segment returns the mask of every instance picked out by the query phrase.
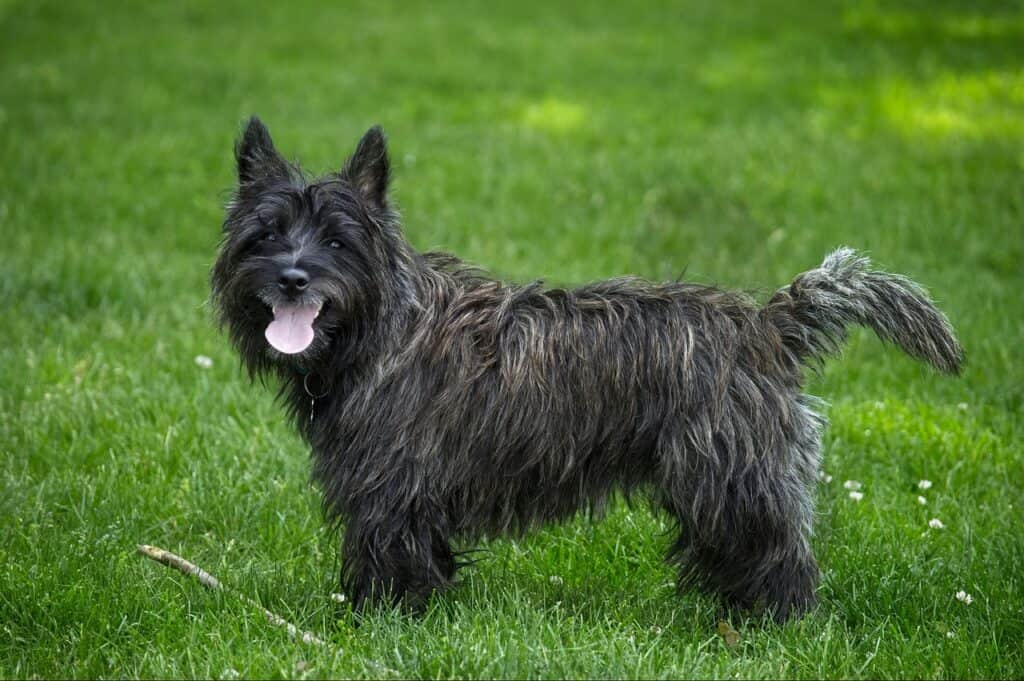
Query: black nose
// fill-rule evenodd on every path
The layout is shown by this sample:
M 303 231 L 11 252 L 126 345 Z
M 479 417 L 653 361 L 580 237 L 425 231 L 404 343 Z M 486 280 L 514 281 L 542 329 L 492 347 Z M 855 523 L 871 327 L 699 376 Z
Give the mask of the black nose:
M 292 267 L 283 270 L 279 278 L 278 284 L 279 288 L 289 294 L 296 294 L 306 289 L 309 284 L 309 276 L 304 270 Z

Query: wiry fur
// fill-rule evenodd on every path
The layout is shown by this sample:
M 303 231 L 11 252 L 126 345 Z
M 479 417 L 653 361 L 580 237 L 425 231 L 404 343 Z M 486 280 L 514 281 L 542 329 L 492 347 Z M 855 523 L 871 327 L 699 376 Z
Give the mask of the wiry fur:
M 528 529 L 603 506 L 613 493 L 643 491 L 680 526 L 668 557 L 679 565 L 681 580 L 718 592 L 733 606 L 766 606 L 780 620 L 812 605 L 818 572 L 811 550 L 812 492 L 819 466 L 823 419 L 801 389 L 805 367 L 839 348 L 849 324 L 861 324 L 942 371 L 957 373 L 964 357 L 947 321 L 916 285 L 903 277 L 870 270 L 866 259 L 842 248 L 759 306 L 743 295 L 689 283 L 652 284 L 635 278 L 613 279 L 569 290 L 501 283 L 445 254 L 419 254 L 405 240 L 386 196 L 389 168 L 382 134 L 373 128 L 341 172 L 313 182 L 279 158 L 263 125 L 253 118 L 237 148 L 241 184 L 225 220 L 224 241 L 212 275 L 213 300 L 249 370 L 278 377 L 287 409 L 313 450 L 313 474 L 323 491 L 327 517 L 344 527 L 342 579 L 357 606 L 379 598 L 417 603 L 451 583 L 459 563 L 451 541 Z M 328 302 L 316 326 L 316 342 L 299 356 L 280 356 L 262 338 L 270 316 L 267 304 L 280 268 L 299 263 L 311 272 L 311 295 Z M 255 239 L 269 228 L 279 236 L 271 245 Z M 343 241 L 341 250 L 322 246 L 327 238 Z

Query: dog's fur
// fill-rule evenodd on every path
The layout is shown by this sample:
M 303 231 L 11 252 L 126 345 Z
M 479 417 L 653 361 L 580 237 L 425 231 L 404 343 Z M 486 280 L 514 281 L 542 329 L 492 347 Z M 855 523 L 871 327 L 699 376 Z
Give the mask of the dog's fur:
M 344 528 L 342 579 L 356 606 L 383 600 L 416 604 L 451 583 L 459 565 L 452 541 L 533 528 L 569 518 L 580 509 L 600 509 L 613 493 L 643 491 L 679 525 L 668 557 L 679 566 L 680 582 L 716 591 L 735 607 L 765 607 L 781 620 L 813 604 L 818 571 L 809 543 L 824 421 L 814 399 L 801 393 L 805 368 L 837 350 L 849 325 L 858 323 L 943 372 L 958 373 L 964 356 L 945 317 L 919 287 L 906 278 L 869 269 L 868 260 L 842 248 L 759 305 L 743 295 L 689 283 L 654 284 L 633 278 L 612 279 L 570 290 L 501 283 L 445 254 L 419 253 L 404 238 L 388 197 L 389 163 L 382 131 L 373 127 L 341 171 L 312 182 L 278 154 L 265 127 L 253 117 L 236 146 L 239 186 L 225 216 L 223 244 L 212 273 L 212 300 L 245 365 L 256 376 L 277 376 L 284 404 L 313 453 L 314 477 L 323 491 L 326 516 Z M 280 355 L 262 335 L 282 294 L 276 286 L 281 269 L 298 265 L 310 272 L 310 287 L 299 296 L 324 302 L 312 345 L 299 355 Z

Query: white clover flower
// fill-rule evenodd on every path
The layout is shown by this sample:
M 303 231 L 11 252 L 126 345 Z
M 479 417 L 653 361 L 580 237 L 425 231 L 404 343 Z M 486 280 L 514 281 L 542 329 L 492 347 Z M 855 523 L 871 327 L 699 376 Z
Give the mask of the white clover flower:
M 213 360 L 209 357 L 204 355 L 197 355 L 194 359 L 196 365 L 203 369 L 208 369 L 212 368 L 213 364 Z
M 927 503 L 927 499 L 923 496 L 918 495 L 920 496 L 917 496 L 917 502 L 921 505 L 926 505 Z
M 861 487 L 861 482 L 854 480 L 847 480 L 843 483 L 843 487 L 848 490 L 859 490 Z
M 554 585 L 558 586 L 562 585 L 564 581 L 562 577 L 555 575 L 549 576 L 549 582 Z
M 932 518 L 928 524 L 931 529 L 943 529 L 945 526 L 942 521 L 937 518 Z
M 923 479 L 918 482 L 918 488 L 922 490 L 926 490 L 932 488 L 932 481 L 925 479 Z
M 825 475 L 823 479 L 825 483 L 831 483 L 833 479 L 833 476 L 829 475 Z
M 961 590 L 955 593 L 956 599 L 966 605 L 970 605 L 973 601 L 973 597 L 965 591 Z
M 851 499 L 858 502 L 861 501 L 864 495 L 860 492 L 856 491 L 851 491 L 848 496 Z
M 347 600 L 345 594 L 341 593 L 333 593 L 330 595 L 330 599 L 338 603 L 343 603 Z
M 968 410 L 968 404 L 965 402 L 959 402 L 957 406 L 959 410 L 964 411 Z
M 946 637 L 950 639 L 955 638 L 957 634 L 952 630 L 950 630 L 946 632 Z

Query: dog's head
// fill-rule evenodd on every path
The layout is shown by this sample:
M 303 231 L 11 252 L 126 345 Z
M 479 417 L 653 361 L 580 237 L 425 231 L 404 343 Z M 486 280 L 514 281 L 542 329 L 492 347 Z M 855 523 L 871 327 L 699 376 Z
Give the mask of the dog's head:
M 386 196 L 390 171 L 384 135 L 379 126 L 368 130 L 341 171 L 313 181 L 277 153 L 266 126 L 253 116 L 236 145 L 238 187 L 228 207 L 219 254 L 211 274 L 212 299 L 219 318 L 250 369 L 257 372 L 277 363 L 311 364 L 329 353 L 336 340 L 376 314 L 388 257 L 387 243 L 394 220 Z

